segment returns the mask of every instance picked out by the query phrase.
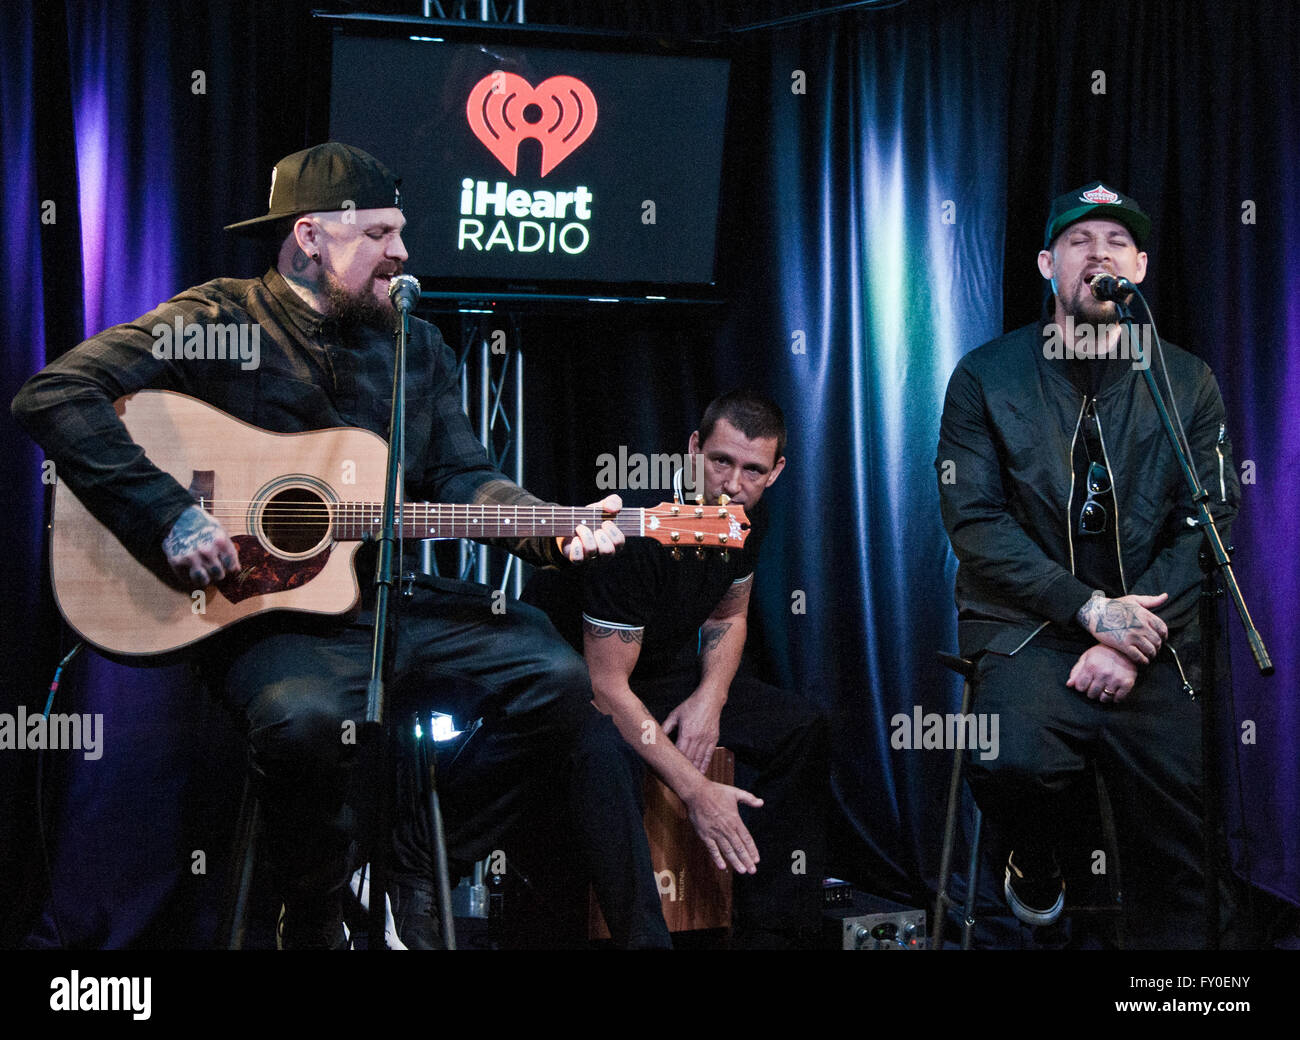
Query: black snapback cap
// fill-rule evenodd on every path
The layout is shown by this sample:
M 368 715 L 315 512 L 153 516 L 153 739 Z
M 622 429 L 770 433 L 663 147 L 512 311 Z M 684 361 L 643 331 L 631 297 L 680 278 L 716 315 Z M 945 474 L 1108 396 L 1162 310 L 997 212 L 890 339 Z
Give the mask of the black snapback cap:
M 1128 228 L 1138 247 L 1142 248 L 1151 228 L 1151 220 L 1133 199 L 1109 188 L 1102 181 L 1095 181 L 1058 197 L 1052 203 L 1046 229 L 1043 248 L 1048 250 L 1057 236 L 1070 225 L 1087 218 L 1103 218 L 1118 221 Z
M 337 142 L 328 142 L 287 156 L 278 162 L 273 169 L 267 214 L 227 226 L 225 230 L 264 231 L 280 219 L 309 212 L 394 207 L 400 208 L 400 180 L 389 168 L 361 149 Z

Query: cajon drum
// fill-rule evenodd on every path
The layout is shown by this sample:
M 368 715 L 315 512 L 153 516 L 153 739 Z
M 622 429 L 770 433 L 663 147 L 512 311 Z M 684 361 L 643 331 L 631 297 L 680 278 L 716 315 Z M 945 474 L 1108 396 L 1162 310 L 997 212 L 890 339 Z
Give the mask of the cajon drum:
M 718 870 L 691 824 L 685 805 L 657 776 L 647 770 L 644 791 L 645 804 L 644 823 L 665 919 L 670 932 L 730 928 L 732 905 L 732 869 Z M 716 748 L 705 776 L 712 781 L 729 785 L 734 782 L 734 755 L 729 749 Z M 589 897 L 589 936 L 594 939 L 609 938 L 609 933 L 593 892 Z

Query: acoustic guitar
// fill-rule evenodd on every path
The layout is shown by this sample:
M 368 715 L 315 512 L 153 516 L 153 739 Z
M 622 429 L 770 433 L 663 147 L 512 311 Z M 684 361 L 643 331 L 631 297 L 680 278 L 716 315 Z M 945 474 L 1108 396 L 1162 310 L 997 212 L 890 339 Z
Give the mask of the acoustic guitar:
M 361 596 L 353 561 L 361 543 L 379 535 L 387 451 L 384 439 L 365 429 L 339 428 L 284 434 L 259 429 L 193 397 L 169 391 L 143 390 L 115 401 L 117 414 L 153 464 L 175 477 L 224 528 L 238 547 L 241 571 L 206 589 L 188 589 L 137 560 L 61 482 L 56 485 L 51 532 L 51 571 L 56 603 L 70 626 L 86 641 L 108 653 L 130 657 L 166 653 L 188 647 L 240 621 L 273 610 L 292 610 L 321 615 L 344 615 L 356 607 Z M 663 503 L 652 508 L 625 508 L 612 518 L 597 508 L 422 503 L 404 503 L 397 521 L 399 536 L 408 539 L 567 537 L 580 522 L 594 529 L 610 518 L 626 536 L 645 536 L 679 549 L 739 549 L 748 535 L 748 520 L 740 506 Z

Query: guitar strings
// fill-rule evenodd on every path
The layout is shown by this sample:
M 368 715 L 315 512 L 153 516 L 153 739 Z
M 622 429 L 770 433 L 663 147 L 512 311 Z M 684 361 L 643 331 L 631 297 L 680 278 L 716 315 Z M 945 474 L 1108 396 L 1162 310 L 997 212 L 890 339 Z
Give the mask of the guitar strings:
M 459 520 L 485 517 L 491 521 L 503 523 L 509 522 L 499 510 L 509 510 L 512 519 L 517 517 L 520 522 L 534 522 L 542 516 L 557 520 L 602 518 L 614 522 L 640 524 L 639 511 L 624 510 L 612 516 L 599 510 L 580 507 L 562 507 L 433 505 L 429 507 L 409 503 L 402 512 L 405 517 L 426 517 Z M 381 507 L 378 503 L 349 502 L 334 504 L 313 504 L 299 503 L 291 505 L 267 504 L 258 510 L 258 516 L 303 517 L 338 516 L 342 513 L 367 514 L 380 511 Z M 252 504 L 235 500 L 204 500 L 205 510 L 212 516 L 246 516 Z M 677 516 L 657 514 L 645 509 L 646 514 L 656 515 L 661 523 L 692 524 L 731 518 L 707 514 L 702 517 L 685 514 Z
M 550 531 L 535 531 L 540 519 L 552 524 L 557 532 L 571 530 L 581 523 L 595 529 L 607 519 L 626 534 L 639 534 L 643 525 L 639 511 L 657 516 L 661 530 L 693 533 L 703 528 L 718 526 L 718 520 L 730 521 L 730 517 L 657 514 L 653 509 L 624 511 L 612 516 L 590 507 L 516 506 L 501 504 L 468 505 L 459 503 L 407 503 L 402 517 L 395 517 L 395 525 L 409 526 L 418 538 L 419 529 L 455 528 L 470 522 L 478 524 L 473 533 L 486 536 L 504 536 L 518 533 L 521 527 L 532 532 L 529 536 L 548 535 Z M 375 502 L 318 503 L 268 504 L 257 511 L 260 522 L 284 531 L 307 530 L 326 526 L 336 529 L 374 528 L 381 507 Z M 218 521 L 245 520 L 252 504 L 241 500 L 203 500 L 211 506 L 206 510 Z M 508 519 L 501 514 L 504 509 L 512 513 Z

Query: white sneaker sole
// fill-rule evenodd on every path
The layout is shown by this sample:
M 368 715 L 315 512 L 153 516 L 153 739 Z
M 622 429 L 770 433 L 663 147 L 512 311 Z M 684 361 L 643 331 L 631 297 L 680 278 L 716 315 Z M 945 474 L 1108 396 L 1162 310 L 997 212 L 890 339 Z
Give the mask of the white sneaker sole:
M 1033 926 L 1050 925 L 1060 918 L 1064 905 L 1064 889 L 1063 885 L 1054 905 L 1046 911 L 1035 910 L 1022 903 L 1015 895 L 1011 883 L 1011 867 L 1007 866 L 1004 878 L 1004 896 L 1014 916 L 1023 923 Z

